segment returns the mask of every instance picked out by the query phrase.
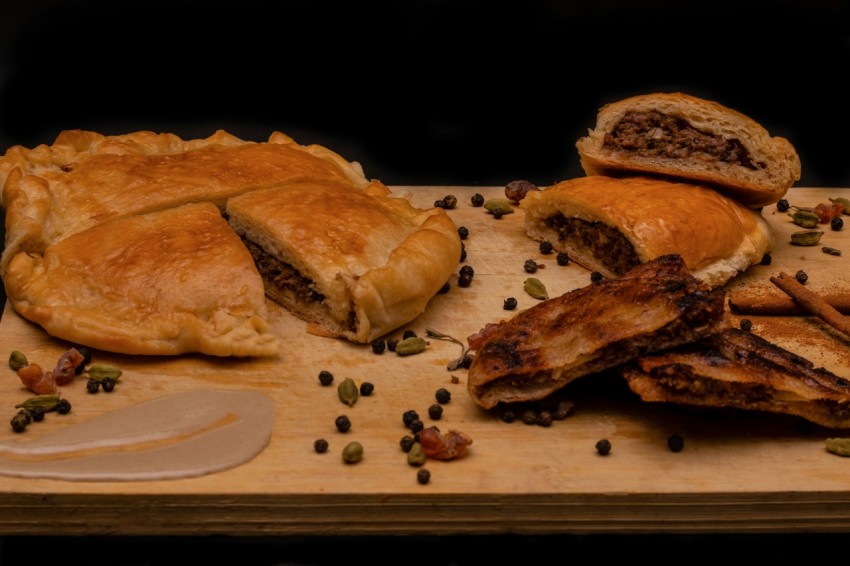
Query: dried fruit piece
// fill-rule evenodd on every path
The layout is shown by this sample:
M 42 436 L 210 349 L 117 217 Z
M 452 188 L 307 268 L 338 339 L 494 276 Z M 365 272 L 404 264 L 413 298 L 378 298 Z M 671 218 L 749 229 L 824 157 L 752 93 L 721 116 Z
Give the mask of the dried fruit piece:
M 473 442 L 471 438 L 459 431 L 451 430 L 444 434 L 437 427 L 434 426 L 423 429 L 420 433 L 420 443 L 425 455 L 429 458 L 441 460 L 448 460 L 463 456 L 468 452 L 468 448 Z
M 54 393 L 56 389 L 56 383 L 51 372 L 45 372 L 39 364 L 32 363 L 16 371 L 18 375 L 25 387 L 37 395 L 50 394 Z

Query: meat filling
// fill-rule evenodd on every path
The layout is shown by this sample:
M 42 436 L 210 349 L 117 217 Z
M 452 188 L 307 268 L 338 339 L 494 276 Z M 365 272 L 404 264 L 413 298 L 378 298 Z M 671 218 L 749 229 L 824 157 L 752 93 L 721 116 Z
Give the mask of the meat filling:
M 655 111 L 648 112 L 631 112 L 625 115 L 610 133 L 605 136 L 603 148 L 626 151 L 645 157 L 685 158 L 694 154 L 708 159 L 737 165 L 753 170 L 766 167 L 763 163 L 754 163 L 749 154 L 738 139 L 726 139 L 721 136 L 704 133 L 691 126 L 687 121 Z
M 294 294 L 298 300 L 309 302 L 322 302 L 325 297 L 313 289 L 313 281 L 299 273 L 293 266 L 274 257 L 266 252 L 258 245 L 243 238 L 243 241 L 253 258 L 259 273 L 267 284 L 273 285 L 282 291 L 288 291 Z
M 546 220 L 546 225 L 557 233 L 559 242 L 568 243 L 575 248 L 587 249 L 611 271 L 619 276 L 640 264 L 640 260 L 631 242 L 618 230 L 601 222 L 583 220 L 576 218 L 568 218 L 559 214 Z

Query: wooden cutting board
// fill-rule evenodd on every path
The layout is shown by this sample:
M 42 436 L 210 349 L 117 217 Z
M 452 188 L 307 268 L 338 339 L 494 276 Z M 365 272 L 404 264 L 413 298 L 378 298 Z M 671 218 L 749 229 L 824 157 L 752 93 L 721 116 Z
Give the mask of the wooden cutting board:
M 615 373 L 586 377 L 561 392 L 574 404 L 573 414 L 548 426 L 507 423 L 475 406 L 466 390 L 466 370 L 449 371 L 446 366 L 462 353 L 459 344 L 432 338 L 426 352 L 407 357 L 305 333 L 305 324 L 270 303 L 274 328 L 284 338 L 280 359 L 236 360 L 194 356 L 154 359 L 95 352 L 95 361 L 119 365 L 125 372 L 113 393 L 87 394 L 82 378 L 62 389 L 74 408 L 69 415 L 52 415 L 17 435 L 7 426 L 0 428 L 0 440 L 33 437 L 165 394 L 211 388 L 261 391 L 273 400 L 277 416 L 271 443 L 256 459 L 236 468 L 198 478 L 143 482 L 78 482 L 0 477 L 0 532 L 11 534 L 364 534 L 666 532 L 777 531 L 795 529 L 830 531 L 850 528 L 850 460 L 826 452 L 823 439 L 840 433 L 801 425 L 794 417 L 706 410 L 644 403 L 631 394 Z M 504 298 L 515 297 L 521 310 L 539 302 L 523 291 L 525 259 L 536 259 L 542 266 L 536 274 L 552 297 L 591 282 L 589 272 L 574 264 L 560 266 L 525 235 L 521 210 L 497 220 L 469 202 L 473 193 L 502 198 L 502 187 L 393 187 L 424 207 L 451 193 L 460 203 L 449 215 L 469 232 L 466 263 L 476 271 L 470 287 L 458 287 L 455 273 L 450 292 L 435 296 L 424 315 L 406 326 L 424 337 L 427 327 L 463 340 L 486 324 L 512 316 L 503 307 Z M 786 215 L 769 206 L 763 211 L 777 235 L 771 264 L 755 266 L 728 287 L 776 293 L 769 276 L 806 270 L 809 289 L 824 291 L 845 286 L 850 246 L 850 226 L 838 232 L 826 228 L 821 244 L 845 251 L 843 257 L 824 254 L 819 247 L 790 246 L 790 233 L 798 229 Z M 845 377 L 850 377 L 850 341 L 813 317 L 751 317 L 754 331 Z M 0 324 L 0 351 L 6 370 L 0 384 L 0 404 L 8 420 L 28 395 L 5 361 L 14 349 L 49 367 L 68 346 L 24 320 L 7 305 Z M 418 411 L 426 425 L 460 431 L 474 439 L 467 456 L 451 461 L 428 461 L 431 479 L 427 486 L 417 483 L 417 468 L 408 465 L 398 441 L 407 433 L 401 415 L 410 408 Z M 374 393 L 349 408 L 338 400 L 335 384 L 346 377 L 375 384 Z M 847 189 L 795 188 L 786 196 L 793 205 L 810 206 L 850 193 Z M 431 420 L 426 413 L 440 387 L 453 394 L 439 422 Z M 342 447 L 354 439 L 364 446 L 364 458 L 352 466 L 341 461 Z M 666 443 L 671 434 L 681 434 L 686 444 L 682 452 L 671 452 Z M 343 413 L 353 422 L 348 433 L 338 432 L 333 422 Z M 334 373 L 335 386 L 323 388 L 317 378 L 322 369 Z M 594 446 L 602 438 L 613 446 L 609 455 L 600 457 Z M 328 453 L 316 454 L 312 443 L 320 437 L 329 441 Z

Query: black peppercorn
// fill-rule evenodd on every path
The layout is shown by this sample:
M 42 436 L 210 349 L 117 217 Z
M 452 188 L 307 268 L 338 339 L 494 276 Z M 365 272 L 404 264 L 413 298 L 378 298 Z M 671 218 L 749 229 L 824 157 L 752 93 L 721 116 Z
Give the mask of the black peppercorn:
M 332 384 L 334 380 L 333 374 L 329 371 L 325 370 L 321 370 L 318 375 L 319 383 L 324 386 L 328 386 Z
M 443 411 L 443 407 L 439 404 L 432 404 L 428 409 L 428 413 L 430 418 L 434 420 L 439 420 L 442 416 Z
M 66 399 L 60 399 L 57 403 L 55 407 L 56 412 L 60 414 L 68 414 L 71 410 L 71 403 Z
M 435 397 L 438 403 L 442 404 L 446 404 L 450 402 L 451 398 L 451 392 L 445 388 L 439 388 L 435 393 Z
M 451 288 L 451 284 L 450 281 L 445 282 L 438 292 L 438 294 L 445 294 L 449 292 Z
M 669 449 L 674 452 L 680 452 L 684 447 L 684 438 L 679 434 L 673 434 L 668 438 L 667 442 Z
M 314 441 L 314 448 L 315 452 L 320 453 L 325 453 L 329 447 L 329 443 L 324 439 L 321 438 Z
M 335 420 L 335 426 L 339 431 L 344 433 L 349 431 L 351 427 L 351 422 L 349 418 L 345 415 L 339 415 Z
M 404 435 L 400 440 L 399 444 L 401 448 L 404 452 L 409 452 L 412 446 L 416 442 L 412 435 Z
M 429 470 L 425 469 L 426 468 L 422 468 L 417 471 L 417 483 L 424 485 L 429 483 L 431 475 Z
M 747 331 L 751 331 L 752 329 L 752 321 L 749 319 L 742 319 L 740 322 L 740 326 L 741 330 Z
M 360 386 L 359 390 L 362 396 L 370 396 L 374 391 L 374 384 L 370 382 L 363 382 Z
M 552 243 L 548 241 L 542 241 L 539 245 L 539 250 L 542 254 L 547 255 L 552 253 L 554 249 Z
M 801 284 L 805 284 L 806 283 L 808 279 L 808 275 L 802 270 L 798 270 L 795 275 L 795 279 Z
M 503 216 L 503 212 L 499 210 L 495 210 L 491 213 L 493 218 L 498 220 L 502 218 Z
M 396 352 L 396 347 L 400 339 L 396 338 L 391 338 L 386 341 L 386 343 L 387 349 L 392 352 Z
M 386 344 L 385 340 L 379 338 L 372 341 L 371 344 L 372 351 L 376 354 L 383 354 L 386 348 Z
M 565 266 L 569 264 L 569 255 L 563 252 L 559 252 L 556 257 L 557 264 L 560 266 Z
M 507 409 L 501 413 L 500 419 L 506 423 L 510 423 L 515 422 L 516 416 L 513 410 Z
M 463 242 L 461 242 L 461 251 L 459 259 L 459 262 L 462 263 L 467 260 L 467 252 L 465 246 Z
M 760 260 L 761 265 L 770 265 L 772 262 L 772 258 L 771 254 L 767 253 L 765 253 L 762 257 L 761 262 Z
M 37 406 L 27 409 L 33 422 L 40 422 L 44 420 L 45 412 L 43 408 Z
M 91 362 L 92 358 L 92 353 L 91 349 L 85 347 L 79 346 L 75 346 L 75 348 L 83 357 L 83 359 L 75 369 L 75 375 L 80 375 L 84 371 L 86 366 Z
M 538 265 L 536 261 L 532 259 L 529 259 L 524 262 L 524 270 L 528 273 L 535 273 L 538 269 Z
M 413 420 L 408 424 L 408 428 L 415 434 L 421 432 L 424 428 L 424 424 L 422 420 L 418 419 Z
M 830 223 L 832 230 L 837 231 L 839 231 L 843 229 L 844 223 L 843 219 L 839 216 L 835 216 L 837 217 L 833 217 Z
M 410 423 L 414 421 L 419 419 L 419 415 L 416 410 L 411 409 L 404 412 L 402 416 L 402 420 L 405 426 L 409 427 Z
M 471 353 L 466 353 L 463 358 L 461 364 L 463 368 L 468 369 L 471 367 L 472 362 L 475 356 Z M 455 376 L 453 379 L 457 379 Z M 457 381 L 452 381 L 455 382 Z
M 514 297 L 509 297 L 505 299 L 504 300 L 503 306 L 504 310 L 513 310 L 517 307 L 518 303 L 517 299 Z
M 457 230 L 459 237 L 463 240 L 467 239 L 469 232 L 468 228 L 464 226 L 460 226 Z
M 782 198 L 777 201 L 776 206 L 777 211 L 782 212 L 786 212 L 790 209 L 790 205 L 787 199 Z
M 453 195 L 450 194 L 445 196 L 442 200 L 444 204 L 444 208 L 449 209 L 454 209 L 457 204 L 457 198 Z
M 458 286 L 466 288 L 470 286 L 472 282 L 473 277 L 470 275 L 461 274 L 458 278 L 458 283 L 457 281 Z
M 485 201 L 484 196 L 478 193 L 475 193 L 471 198 L 471 202 L 472 206 L 477 207 L 482 207 Z
M 470 265 L 463 265 L 459 270 L 459 275 L 473 277 L 474 275 L 474 268 Z
M 532 409 L 527 409 L 522 412 L 521 417 L 522 423 L 530 425 L 536 423 L 537 419 L 537 412 Z
M 605 456 L 609 454 L 611 449 L 611 442 L 607 439 L 602 439 L 596 442 L 595 447 L 599 455 Z
M 437 208 L 441 208 L 445 209 L 447 207 L 446 206 L 445 202 L 441 199 L 439 200 L 435 200 L 434 203 L 434 207 Z
M 116 385 L 117 381 L 113 379 L 104 379 L 101 384 L 102 390 L 107 393 L 111 393 L 114 389 Z
M 402 339 L 403 338 L 404 339 L 417 337 L 417 333 L 412 329 L 407 329 L 403 331 Z
M 598 271 L 594 271 L 590 274 L 590 278 L 591 282 L 597 282 L 603 279 L 604 278 L 602 274 Z
M 99 392 L 100 388 L 100 382 L 93 378 L 89 378 L 86 383 L 86 389 L 88 393 L 94 394 Z
M 536 422 L 537 425 L 545 427 L 551 426 L 553 421 L 553 417 L 551 412 L 545 410 L 541 410 L 537 415 Z
M 29 413 L 25 410 L 21 410 L 12 418 L 10 423 L 12 428 L 14 432 L 19 433 L 24 432 L 26 428 L 30 423 L 32 419 Z

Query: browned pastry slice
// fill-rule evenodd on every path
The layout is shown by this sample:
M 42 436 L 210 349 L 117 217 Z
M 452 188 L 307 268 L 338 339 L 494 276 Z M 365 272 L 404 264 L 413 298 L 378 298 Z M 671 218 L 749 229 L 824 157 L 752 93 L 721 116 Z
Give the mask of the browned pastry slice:
M 356 191 L 342 182 L 294 182 L 282 190 L 276 188 L 251 191 L 230 200 L 226 206 L 230 225 L 246 242 L 264 279 L 267 295 L 313 325 L 312 331 L 361 343 L 368 342 L 412 320 L 424 311 L 429 301 L 448 280 L 460 261 L 461 242 L 455 225 L 443 208 L 417 209 L 405 198 L 393 197 L 387 187 L 377 182 Z
M 794 415 L 829 428 L 850 428 L 850 382 L 823 368 L 815 368 L 812 362 L 778 346 L 751 332 L 731 328 L 694 344 L 664 353 L 643 356 L 624 366 L 623 373 L 631 389 L 645 401 L 674 403 L 696 406 L 740 409 Z
M 77 233 L 47 248 L 43 256 L 18 253 L 8 267 L 6 286 L 11 304 L 20 315 L 42 326 L 49 334 L 76 344 L 119 353 L 165 355 L 194 352 L 220 356 L 263 356 L 276 354 L 278 341 L 266 321 L 266 307 L 262 281 L 247 250 L 213 203 L 201 203 L 107 222 Z
M 470 347 L 477 350 L 468 373 L 468 390 L 476 403 L 487 410 L 499 404 L 541 399 L 580 377 L 618 366 L 640 355 L 686 343 L 717 332 L 726 325 L 723 315 L 725 294 L 722 289 L 708 291 L 690 274 L 679 256 L 670 255 L 660 257 L 636 267 L 620 278 L 600 280 L 587 286 L 544 301 L 497 325 L 486 327 L 482 336 L 469 338 Z
M 589 175 L 655 174 L 711 184 L 748 206 L 757 208 L 777 202 L 800 177 L 801 165 L 799 157 L 791 143 L 783 137 L 772 137 L 764 127 L 749 117 L 715 102 L 680 93 L 653 93 L 632 97 L 603 106 L 598 112 L 596 126 L 576 143 L 583 169 Z
M 0 159 L 0 202 L 7 210 L 6 246 L 0 264 L 0 275 L 18 252 L 41 253 L 48 246 L 66 237 L 108 220 L 204 201 L 215 203 L 222 211 L 228 198 L 253 189 L 308 179 L 345 181 L 361 189 L 368 184 L 358 164 L 348 162 L 330 150 L 316 145 L 301 146 L 284 134 L 275 131 L 265 143 L 246 142 L 221 130 L 205 139 L 185 140 L 168 133 L 136 132 L 124 135 L 108 136 L 93 132 L 73 130 L 62 132 L 52 144 L 29 149 L 19 146 L 12 147 Z
M 693 275 L 711 287 L 723 285 L 731 278 L 755 264 L 773 247 L 774 239 L 770 226 L 760 212 L 747 207 L 705 186 L 640 176 L 619 178 L 592 176 L 566 180 L 540 191 L 532 191 L 522 200 L 527 234 L 534 240 L 551 242 L 554 248 L 567 253 L 573 261 L 609 277 L 617 277 L 638 264 L 662 255 L 679 254 Z

